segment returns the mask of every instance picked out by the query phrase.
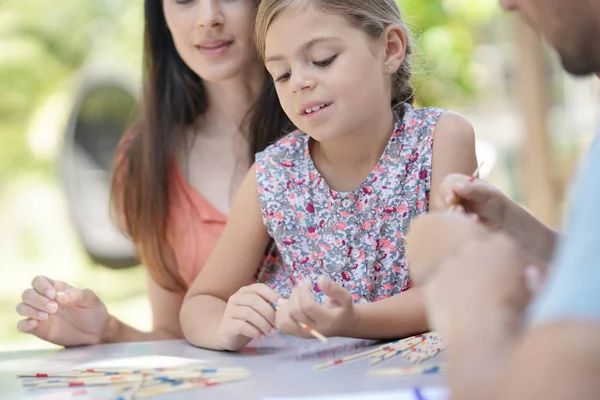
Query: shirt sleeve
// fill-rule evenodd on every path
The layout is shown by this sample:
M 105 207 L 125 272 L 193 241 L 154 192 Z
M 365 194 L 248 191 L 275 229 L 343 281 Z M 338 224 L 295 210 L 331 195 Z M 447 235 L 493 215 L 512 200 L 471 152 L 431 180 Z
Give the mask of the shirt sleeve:
M 582 167 L 582 173 L 576 185 L 571 202 L 570 223 L 565 236 L 560 244 L 553 262 L 550 268 L 547 283 L 529 309 L 529 321 L 532 326 L 564 320 L 579 320 L 600 322 L 600 140 L 595 140 Z

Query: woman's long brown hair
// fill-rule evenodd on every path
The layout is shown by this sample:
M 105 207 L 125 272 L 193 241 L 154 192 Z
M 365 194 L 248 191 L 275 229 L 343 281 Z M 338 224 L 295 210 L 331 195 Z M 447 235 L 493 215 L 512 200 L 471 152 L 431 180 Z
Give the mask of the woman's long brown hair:
M 145 0 L 145 48 L 144 83 L 141 116 L 127 134 L 126 144 L 120 145 L 124 155 L 116 158 L 112 176 L 111 205 L 121 227 L 134 241 L 139 258 L 144 263 L 153 279 L 162 287 L 170 291 L 181 292 L 186 290 L 186 285 L 179 274 L 174 255 L 167 236 L 169 205 L 170 159 L 186 147 L 189 142 L 186 132 L 207 109 L 207 97 L 202 80 L 181 59 L 175 47 L 163 13 L 162 0 Z M 266 73 L 262 93 L 246 118 L 246 124 L 252 160 L 254 155 L 276 140 L 292 126 L 280 106 L 271 80 Z

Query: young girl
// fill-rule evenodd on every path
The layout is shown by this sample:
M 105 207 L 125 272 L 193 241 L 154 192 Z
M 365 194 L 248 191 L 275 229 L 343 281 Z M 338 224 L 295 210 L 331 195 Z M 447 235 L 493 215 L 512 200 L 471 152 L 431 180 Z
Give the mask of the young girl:
M 429 194 L 435 194 L 443 176 L 455 172 L 470 174 L 476 167 L 473 130 L 469 123 L 456 114 L 438 109 L 412 109 L 413 91 L 409 83 L 411 48 L 407 30 L 394 0 L 263 0 L 258 9 L 256 35 L 259 50 L 273 79 L 283 109 L 298 129 L 255 156 L 257 160 L 238 192 L 223 236 L 184 300 L 181 316 L 183 333 L 192 344 L 215 349 L 238 350 L 254 339 L 280 332 L 306 337 L 298 322 L 308 324 L 325 335 L 370 338 L 397 337 L 427 330 L 423 301 L 419 289 L 411 289 L 404 252 L 404 236 L 413 217 L 427 212 Z M 274 239 L 284 263 L 261 273 L 261 283 L 247 286 L 270 238 Z

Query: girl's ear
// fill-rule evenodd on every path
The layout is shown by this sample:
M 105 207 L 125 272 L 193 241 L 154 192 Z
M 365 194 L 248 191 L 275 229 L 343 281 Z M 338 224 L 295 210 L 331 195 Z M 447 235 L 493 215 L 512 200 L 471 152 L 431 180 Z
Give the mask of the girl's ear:
M 407 38 L 402 28 L 397 25 L 389 25 L 383 33 L 383 37 L 385 49 L 385 56 L 383 66 L 385 74 L 393 75 L 400 67 L 405 59 L 407 42 Z

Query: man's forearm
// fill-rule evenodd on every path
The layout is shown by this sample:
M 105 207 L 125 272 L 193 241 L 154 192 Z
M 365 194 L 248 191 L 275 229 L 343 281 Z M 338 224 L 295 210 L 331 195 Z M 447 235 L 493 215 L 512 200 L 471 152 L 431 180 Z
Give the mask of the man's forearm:
M 512 399 L 510 400 L 541 399 L 596 399 L 600 390 L 600 381 L 597 374 L 600 369 L 600 323 L 573 319 L 540 326 L 528 332 L 520 343 L 509 363 L 498 380 L 498 385 L 490 390 L 496 395 L 492 400 Z
M 452 367 L 449 373 L 449 381 L 452 394 L 452 400 L 484 400 L 492 398 L 493 388 L 497 385 L 499 377 L 506 366 L 522 334 L 522 325 L 512 317 L 499 314 L 480 319 L 479 329 L 465 329 L 442 333 L 446 347 L 445 353 L 448 361 Z
M 509 207 L 509 214 L 505 225 L 503 229 L 506 233 L 518 242 L 529 255 L 539 260 L 545 265 L 542 266 L 547 266 L 552 258 L 558 241 L 559 233 L 545 225 L 524 209 L 515 203 L 512 203 Z
M 381 301 L 368 304 L 359 304 L 355 305 L 356 318 L 356 323 L 351 324 L 345 332 L 341 332 L 343 336 L 368 339 L 388 339 L 401 337 L 424 332 L 428 330 L 422 288 L 413 288 L 409 290 Z

